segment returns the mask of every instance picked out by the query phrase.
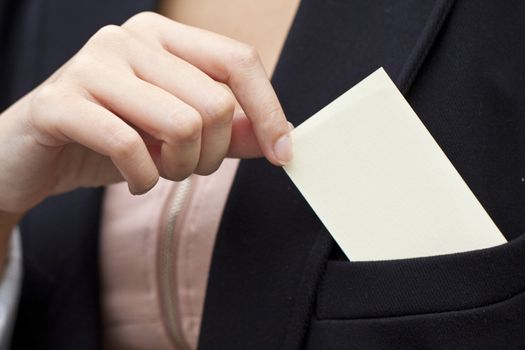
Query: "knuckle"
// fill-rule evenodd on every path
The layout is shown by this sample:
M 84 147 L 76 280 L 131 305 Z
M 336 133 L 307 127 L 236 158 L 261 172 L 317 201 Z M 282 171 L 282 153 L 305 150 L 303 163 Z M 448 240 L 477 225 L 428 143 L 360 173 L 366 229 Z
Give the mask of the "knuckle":
M 272 104 L 267 107 L 268 112 L 267 113 L 267 118 L 269 122 L 269 123 L 274 124 L 279 123 L 277 122 L 285 121 L 284 117 L 284 113 L 283 110 L 280 105 L 278 105 Z
M 252 66 L 258 64 L 260 60 L 259 54 L 255 47 L 244 43 L 238 46 L 233 55 L 235 61 L 244 66 Z
M 235 100 L 232 95 L 232 94 L 222 89 L 222 91 L 216 95 L 207 102 L 206 111 L 206 116 L 209 121 L 212 125 L 223 126 L 228 124 L 232 121 L 235 108 Z
M 128 158 L 132 156 L 137 152 L 141 145 L 142 141 L 139 134 L 134 131 L 124 130 L 120 130 L 113 135 L 111 139 L 111 157 L 123 159 Z
M 202 126 L 202 119 L 200 115 L 196 110 L 191 109 L 187 109 L 179 112 L 173 119 L 172 117 L 173 124 L 171 128 L 172 132 L 172 137 L 176 139 L 178 142 L 185 143 L 191 143 L 196 141 L 200 138 L 201 134 Z
M 95 57 L 89 53 L 85 52 L 80 52 L 72 58 L 64 72 L 67 75 L 71 77 L 78 78 L 85 76 L 89 76 L 91 71 L 99 65 L 99 61 Z
M 120 51 L 129 47 L 133 39 L 130 32 L 120 26 L 109 24 L 99 29 L 91 38 L 90 38 L 85 46 L 83 51 L 88 51 L 99 55 L 107 50 L 113 52 L 117 50 Z
M 140 28 L 152 23 L 156 18 L 157 20 L 159 15 L 153 12 L 149 11 L 144 11 L 136 14 L 129 18 L 123 25 L 123 27 L 136 28 Z
M 55 83 L 51 83 L 43 86 L 36 91 L 31 103 L 33 107 L 37 108 L 46 107 L 52 103 L 59 99 L 62 92 Z
M 102 27 L 94 34 L 94 38 L 95 37 L 103 39 L 108 39 L 112 40 L 121 38 L 126 35 L 126 34 L 125 30 L 121 27 L 117 25 L 110 24 Z
M 58 113 L 52 113 L 57 107 L 62 105 L 68 96 L 67 92 L 54 83 L 50 83 L 45 85 L 36 91 L 35 94 L 30 102 L 30 116 L 34 125 L 47 126 L 56 124 Z
M 264 116 L 267 116 L 258 122 L 258 126 L 267 130 L 275 132 L 280 132 L 282 128 L 283 131 L 288 129 L 282 108 L 278 105 L 269 105 L 264 109 L 267 111 Z

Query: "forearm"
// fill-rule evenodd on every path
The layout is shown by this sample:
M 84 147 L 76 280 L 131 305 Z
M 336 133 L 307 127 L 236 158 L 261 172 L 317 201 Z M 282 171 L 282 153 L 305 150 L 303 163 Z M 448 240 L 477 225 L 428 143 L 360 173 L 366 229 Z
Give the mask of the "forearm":
M 0 211 L 0 275 L 4 268 L 6 261 L 10 237 L 11 239 L 11 234 L 15 226 L 17 225 L 23 214 L 19 214 L 7 213 Z

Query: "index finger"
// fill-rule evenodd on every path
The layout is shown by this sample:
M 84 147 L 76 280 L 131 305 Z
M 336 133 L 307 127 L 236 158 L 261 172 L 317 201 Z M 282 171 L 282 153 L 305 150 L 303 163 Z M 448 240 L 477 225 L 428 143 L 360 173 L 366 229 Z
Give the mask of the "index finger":
M 192 64 L 207 74 L 215 80 L 225 83 L 229 86 L 252 124 L 256 138 L 265 157 L 275 165 L 284 165 L 292 159 L 292 147 L 289 135 L 289 127 L 284 113 L 259 57 L 254 48 L 218 34 L 179 23 L 157 14 L 152 13 L 138 14 L 126 23 L 123 27 L 144 26 L 153 31 L 166 50 Z

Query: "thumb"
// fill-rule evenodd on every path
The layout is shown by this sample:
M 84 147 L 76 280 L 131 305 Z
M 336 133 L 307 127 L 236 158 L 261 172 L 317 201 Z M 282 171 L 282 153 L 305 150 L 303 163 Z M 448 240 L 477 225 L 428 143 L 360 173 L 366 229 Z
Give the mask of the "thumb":
M 230 144 L 228 153 L 228 157 L 237 158 L 253 158 L 262 157 L 263 153 L 258 142 L 250 120 L 246 116 L 242 109 L 235 112 L 232 124 L 232 131 Z
M 245 159 L 263 157 L 264 155 L 258 141 L 251 122 L 242 110 L 236 110 L 233 120 L 232 127 L 232 134 L 228 153 L 228 157 L 235 158 L 243 158 Z M 294 128 L 292 124 L 288 122 L 290 130 Z

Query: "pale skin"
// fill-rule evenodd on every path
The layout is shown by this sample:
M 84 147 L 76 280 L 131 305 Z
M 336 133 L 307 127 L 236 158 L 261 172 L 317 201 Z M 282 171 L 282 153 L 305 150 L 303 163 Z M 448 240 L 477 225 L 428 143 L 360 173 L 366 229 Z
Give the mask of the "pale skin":
M 47 80 L 0 115 L 0 157 L 3 165 L 0 169 L 0 183 L 5 184 L 0 190 L 0 244 L 3 262 L 8 235 L 23 213 L 48 196 L 81 187 L 105 185 L 125 180 L 133 194 L 145 193 L 154 186 L 160 176 L 173 180 L 182 180 L 193 173 L 208 174 L 214 172 L 226 156 L 246 158 L 264 156 L 274 165 L 285 165 L 293 156 L 288 134 L 290 129 L 264 68 L 272 59 L 270 54 L 263 56 L 264 64 L 254 47 L 233 39 L 173 21 L 154 13 L 140 13 L 120 26 L 104 27 L 93 36 L 80 51 Z

